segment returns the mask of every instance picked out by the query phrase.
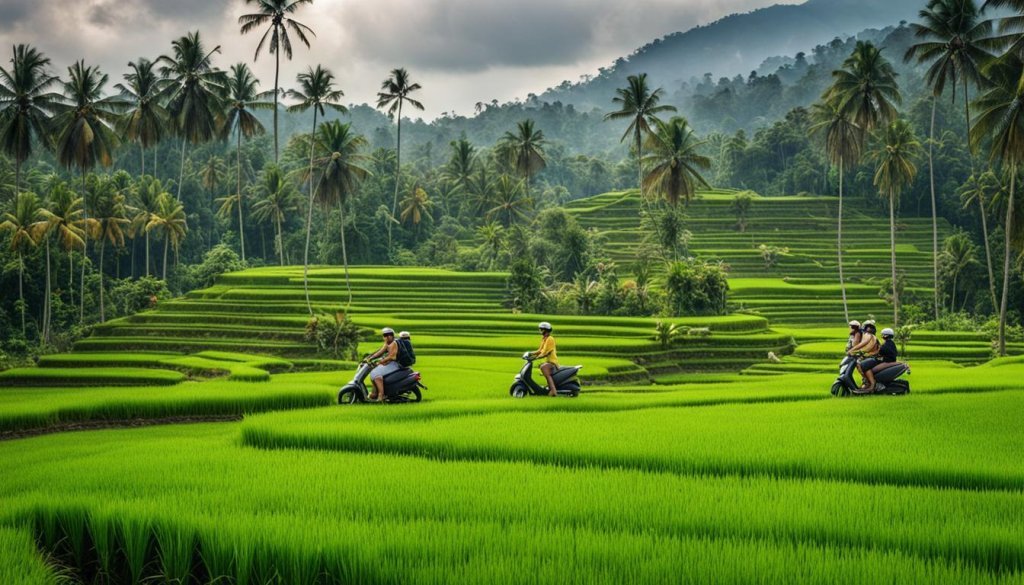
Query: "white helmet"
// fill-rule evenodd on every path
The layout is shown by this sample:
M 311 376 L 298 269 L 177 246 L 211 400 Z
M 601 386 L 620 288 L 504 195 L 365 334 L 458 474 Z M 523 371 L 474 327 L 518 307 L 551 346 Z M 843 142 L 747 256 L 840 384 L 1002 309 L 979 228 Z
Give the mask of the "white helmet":
M 890 337 L 894 336 L 894 332 L 893 329 L 889 328 L 884 328 L 881 332 L 882 337 Z
M 395 333 L 393 329 L 389 327 L 386 327 L 382 329 L 381 334 L 384 335 L 392 335 L 392 337 Z
M 550 323 L 545 321 L 538 323 L 538 329 L 543 330 L 551 331 L 552 327 Z
M 857 320 L 851 320 L 848 324 L 852 327 L 860 327 L 861 325 L 861 323 Z
M 876 324 L 875 320 L 871 319 L 864 321 L 862 325 L 865 327 L 870 326 L 875 326 Z
M 407 331 L 403 331 L 399 333 L 399 337 L 405 339 L 409 339 L 411 336 L 409 332 Z

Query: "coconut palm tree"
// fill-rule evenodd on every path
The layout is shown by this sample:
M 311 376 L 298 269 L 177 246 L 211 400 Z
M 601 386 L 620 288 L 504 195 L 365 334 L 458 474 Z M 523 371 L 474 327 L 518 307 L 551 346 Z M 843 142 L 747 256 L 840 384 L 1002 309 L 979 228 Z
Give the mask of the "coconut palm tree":
M 72 252 L 79 249 L 84 250 L 85 227 L 83 202 L 83 198 L 78 195 L 64 181 L 58 181 L 49 190 L 46 206 L 39 213 L 53 225 L 52 229 L 56 234 L 59 246 L 67 253 L 69 262 L 68 281 L 69 289 L 73 283 L 73 257 Z
M 312 0 L 245 0 L 247 5 L 255 5 L 257 12 L 243 15 L 238 20 L 241 34 L 246 34 L 266 25 L 271 25 L 266 30 L 258 43 L 254 57 L 254 61 L 258 59 L 264 47 L 275 56 L 274 105 L 274 162 L 278 163 L 279 143 L 278 118 L 279 111 L 278 102 L 281 93 L 279 81 L 281 50 L 290 61 L 293 56 L 292 42 L 288 31 L 291 30 L 299 40 L 309 48 L 310 44 L 307 34 L 315 37 L 314 30 L 290 17 L 304 4 L 312 4 Z
M 534 123 L 531 118 L 518 123 L 516 132 L 506 132 L 499 144 L 499 151 L 505 156 L 512 166 L 525 180 L 525 196 L 529 198 L 530 180 L 532 175 L 544 169 L 546 165 L 544 148 L 546 144 L 543 132 L 534 128 Z
M 322 124 L 315 138 L 315 149 L 317 156 L 314 161 L 314 171 L 319 175 L 314 200 L 319 202 L 326 208 L 337 204 L 339 210 L 342 256 L 345 273 L 349 305 L 352 300 L 352 295 L 347 255 L 344 208 L 350 196 L 354 194 L 360 182 L 371 174 L 367 167 L 368 159 L 362 152 L 368 143 L 365 137 L 355 132 L 349 124 L 333 121 Z M 309 239 L 308 236 L 304 256 L 304 282 L 308 310 L 313 314 L 308 291 L 308 261 Z
M 188 233 L 186 213 L 182 204 L 168 193 L 164 192 L 159 195 L 157 210 L 151 217 L 145 228 L 148 231 L 156 230 L 161 234 L 164 240 L 162 279 L 166 281 L 167 276 L 168 254 L 169 247 L 173 247 L 176 255 L 181 242 Z
M 253 206 L 253 215 L 256 220 L 262 222 L 269 222 L 274 225 L 276 234 L 275 241 L 281 267 L 285 264 L 282 225 L 289 215 L 297 209 L 298 191 L 278 166 L 272 164 L 264 167 L 258 187 L 261 197 Z
M 478 162 L 475 172 L 469 178 L 467 184 L 467 192 L 471 210 L 476 217 L 485 214 L 490 207 L 494 198 L 494 193 L 496 180 L 489 165 Z
M 177 196 L 180 200 L 184 171 L 185 148 L 188 142 L 195 144 L 209 141 L 217 136 L 223 110 L 223 100 L 226 92 L 227 78 L 224 72 L 215 68 L 212 61 L 213 55 L 220 52 L 220 45 L 207 52 L 197 30 L 172 42 L 172 55 L 162 55 L 157 60 L 161 76 L 169 81 L 160 96 L 166 99 L 172 129 L 182 139 Z
M 48 123 L 53 112 L 53 106 L 62 98 L 56 93 L 49 90 L 59 83 L 58 77 L 48 74 L 50 60 L 30 45 L 21 44 L 14 46 L 10 69 L 0 67 L 0 147 L 5 155 L 15 162 L 15 195 L 21 189 L 21 166 L 32 153 L 36 142 L 48 143 L 49 137 Z
M 486 213 L 486 220 L 497 219 L 506 229 L 519 221 L 527 218 L 527 211 L 532 208 L 532 200 L 525 196 L 522 180 L 517 180 L 503 173 L 498 179 L 494 186 L 492 206 Z
M 145 175 L 146 150 L 157 145 L 165 136 L 169 120 L 167 111 L 161 103 L 162 81 L 157 73 L 155 63 L 145 58 L 141 58 L 136 61 L 129 62 L 130 72 L 123 75 L 126 84 L 119 83 L 114 86 L 120 93 L 123 100 L 128 104 L 128 109 L 120 122 L 122 135 L 127 141 L 139 144 L 141 160 L 141 174 Z
M 895 209 L 899 202 L 899 197 L 903 190 L 911 185 L 917 174 L 916 160 L 921 154 L 922 148 L 907 120 L 898 119 L 876 134 L 877 145 L 869 154 L 870 159 L 877 164 L 873 182 L 882 196 L 886 198 L 889 208 L 890 222 L 892 286 L 893 304 L 893 325 L 898 327 L 898 316 L 899 306 L 896 255 Z
M 140 180 L 134 194 L 134 200 L 130 210 L 132 214 L 130 232 L 132 236 L 142 233 L 145 238 L 145 276 L 150 276 L 151 255 L 150 250 L 150 231 L 146 229 L 149 223 L 160 209 L 161 196 L 166 192 L 161 182 L 156 178 L 149 176 L 143 176 Z
M 826 154 L 831 164 L 839 170 L 839 190 L 837 236 L 837 259 L 845 322 L 850 320 L 843 270 L 843 195 L 845 171 L 853 169 L 861 157 L 864 144 L 864 134 L 862 129 L 853 122 L 848 115 L 839 108 L 835 102 L 826 100 L 812 106 L 812 116 L 816 123 L 811 128 L 812 132 L 824 134 Z
M 120 192 L 112 179 L 108 178 L 103 178 L 94 182 L 91 189 L 87 191 L 86 200 L 87 205 L 91 212 L 93 222 L 90 236 L 99 241 L 99 270 L 100 280 L 99 295 L 100 323 L 105 322 L 104 267 L 105 245 L 108 241 L 113 247 L 122 247 L 124 243 L 125 229 L 131 222 L 126 218 L 125 201 L 124 195 Z
M 210 156 L 199 171 L 200 185 L 210 193 L 216 192 L 223 181 L 227 172 L 224 160 L 218 156 Z
M 952 290 L 950 300 L 950 311 L 956 311 L 957 287 L 959 277 L 969 268 L 977 264 L 976 248 L 967 234 L 962 232 L 958 232 L 947 238 L 944 243 L 944 249 L 942 255 L 942 259 L 947 273 L 952 276 Z M 964 298 L 964 306 L 969 296 L 969 291 Z
M 660 113 L 677 111 L 673 105 L 659 104 L 664 95 L 663 87 L 651 91 L 648 85 L 646 73 L 627 77 L 627 87 L 616 89 L 616 95 L 611 101 L 620 108 L 605 115 L 604 120 L 630 120 L 630 123 L 619 142 L 624 142 L 631 134 L 636 152 L 638 168 L 638 185 L 642 202 L 644 201 L 643 174 L 643 157 L 642 144 L 643 136 L 651 132 L 651 128 Z
M 958 81 L 963 83 L 965 118 L 970 128 L 968 83 L 980 84 L 982 80 L 981 68 L 992 56 L 992 22 L 981 17 L 981 13 L 973 0 L 930 0 L 926 8 L 919 12 L 920 22 L 911 24 L 915 37 L 922 40 L 908 49 L 904 57 L 905 61 L 915 60 L 920 63 L 929 65 L 925 78 L 932 91 L 932 107 L 928 146 L 929 177 L 932 211 L 933 245 L 933 280 L 935 319 L 939 319 L 938 276 L 939 259 L 936 200 L 933 157 L 937 100 L 943 93 L 947 83 L 951 86 L 954 100 Z M 996 305 L 995 287 L 987 231 L 986 214 L 981 212 L 992 301 Z M 972 176 L 975 172 L 972 150 L 971 155 Z M 983 198 L 977 198 L 978 204 L 984 207 Z
M 682 117 L 673 117 L 667 122 L 655 119 L 652 131 L 647 138 L 646 143 L 647 153 L 642 162 L 647 171 L 643 181 L 643 187 L 650 193 L 654 193 L 663 198 L 675 208 L 681 200 L 687 205 L 692 199 L 698 185 L 708 188 L 708 184 L 700 172 L 711 169 L 711 160 L 698 152 L 703 144 L 697 137 L 686 119 Z
M 42 327 L 42 332 L 40 338 L 43 343 L 49 343 L 50 337 L 52 290 L 50 241 L 52 233 L 56 230 L 56 226 L 48 217 L 48 210 L 42 205 L 37 213 L 38 220 L 31 226 L 33 236 L 36 242 L 45 242 L 45 247 L 46 271 L 45 275 Z
M 1024 37 L 1019 32 L 1024 29 L 1024 0 L 986 0 L 981 6 L 982 11 L 992 8 L 1007 8 L 1016 13 L 997 19 L 999 23 L 999 35 L 993 38 L 993 41 L 1008 53 L 1024 56 Z
M 433 203 L 426 192 L 418 183 L 414 188 L 401 202 L 401 211 L 400 220 L 404 223 L 410 223 L 416 230 L 423 219 L 432 220 L 431 214 Z
M 247 65 L 239 63 L 232 66 L 225 85 L 227 91 L 226 102 L 228 107 L 226 119 L 221 131 L 226 139 L 233 131 L 236 136 L 236 192 L 241 202 L 242 185 L 241 150 L 242 138 L 250 139 L 265 132 L 265 128 L 250 110 L 273 108 L 273 104 L 266 100 L 269 94 L 258 92 L 259 82 L 252 74 Z M 238 204 L 241 259 L 245 261 L 245 249 L 243 215 L 243 206 Z
M 387 108 L 388 115 L 393 119 L 397 119 L 397 130 L 395 176 L 393 204 L 391 211 L 392 219 L 398 214 L 398 196 L 400 187 L 401 169 L 401 127 L 403 106 L 407 104 L 414 108 L 423 111 L 424 107 L 422 103 L 410 97 L 412 93 L 421 89 L 421 85 L 417 83 L 412 83 L 408 71 L 403 68 L 398 68 L 391 71 L 390 76 L 382 82 L 381 90 L 378 94 L 377 108 L 382 109 Z M 388 244 L 390 250 L 392 238 L 392 222 L 388 222 Z
M 1001 356 L 1006 355 L 1006 344 L 1005 331 L 1012 257 L 1016 180 L 1019 167 L 1024 158 L 1024 61 L 1015 53 L 1008 53 L 987 66 L 984 72 L 987 80 L 983 93 L 976 99 L 976 106 L 979 111 L 971 131 L 972 146 L 988 145 L 990 160 L 1001 164 L 1010 178 L 1010 186 L 1007 198 L 1004 238 L 1005 242 L 1002 296 L 1000 303 L 1000 316 L 998 350 Z
M 19 290 L 19 304 L 21 315 L 22 336 L 26 336 L 26 306 L 23 289 L 24 269 L 24 255 L 37 245 L 36 235 L 34 226 L 40 209 L 40 201 L 34 193 L 28 192 L 19 192 L 14 199 L 12 211 L 3 214 L 4 221 L 0 225 L 0 231 L 11 232 L 10 250 L 17 254 L 18 260 Z
M 464 190 L 468 189 L 470 178 L 476 168 L 476 149 L 465 137 L 455 141 L 450 142 L 451 154 L 448 162 L 442 170 L 442 176 L 451 183 L 457 185 Z
M 852 53 L 844 62 L 841 69 L 833 71 L 833 84 L 825 96 L 826 101 L 834 102 L 839 110 L 848 116 L 851 121 L 866 132 L 870 132 L 891 122 L 897 117 L 896 107 L 902 100 L 896 79 L 897 75 L 891 63 L 882 55 L 882 51 L 869 41 L 858 41 Z

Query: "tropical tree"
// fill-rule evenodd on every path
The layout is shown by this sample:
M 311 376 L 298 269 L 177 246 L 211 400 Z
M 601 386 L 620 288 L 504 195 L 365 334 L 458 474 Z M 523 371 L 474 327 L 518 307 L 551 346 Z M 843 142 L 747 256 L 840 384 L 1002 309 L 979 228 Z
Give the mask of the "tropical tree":
M 162 81 L 157 73 L 155 63 L 145 58 L 141 58 L 136 61 L 129 62 L 130 72 L 123 75 L 126 84 L 117 83 L 114 87 L 119 90 L 122 100 L 128 104 L 128 109 L 120 122 L 121 135 L 128 141 L 139 145 L 141 160 L 141 174 L 145 175 L 146 150 L 156 145 L 164 138 L 169 120 L 167 111 L 161 103 Z
M 543 132 L 535 129 L 533 119 L 528 119 L 518 123 L 516 132 L 506 132 L 499 143 L 499 151 L 503 153 L 516 172 L 523 176 L 525 180 L 525 195 L 529 199 L 530 179 L 534 174 L 544 169 L 546 165 L 544 148 L 546 144 Z
M 958 232 L 946 238 L 942 255 L 943 264 L 946 272 L 952 279 L 952 289 L 950 299 L 950 311 L 956 311 L 957 287 L 959 277 L 968 269 L 977 264 L 976 248 L 967 234 L 962 232 Z M 969 296 L 969 290 L 964 297 L 964 306 Z
M 145 276 L 149 277 L 151 260 L 150 247 L 150 231 L 147 227 L 152 219 L 160 210 L 161 198 L 166 192 L 161 182 L 156 178 L 149 176 L 143 176 L 140 180 L 134 193 L 134 200 L 129 210 L 132 214 L 130 232 L 133 237 L 141 233 L 145 236 Z
M 913 183 L 917 173 L 915 161 L 921 154 L 922 148 L 910 125 L 906 120 L 898 119 L 876 134 L 877 145 L 869 154 L 871 160 L 877 164 L 873 182 L 882 196 L 886 198 L 889 208 L 890 224 L 893 315 L 893 328 L 898 326 L 899 300 L 896 261 L 896 244 L 895 211 L 902 191 Z
M 830 163 L 838 169 L 839 177 L 839 186 L 837 237 L 837 262 L 845 322 L 850 320 L 843 268 L 843 195 L 845 171 L 853 169 L 861 157 L 864 144 L 864 130 L 854 123 L 846 112 L 839 107 L 836 99 L 830 100 L 826 99 L 820 103 L 813 105 L 812 116 L 816 123 L 811 128 L 812 132 L 824 134 L 826 154 Z
M 344 208 L 350 196 L 354 194 L 360 182 L 372 173 L 366 168 L 367 158 L 362 152 L 368 143 L 365 137 L 355 132 L 349 124 L 332 121 L 322 125 L 315 138 L 317 157 L 314 161 L 314 170 L 319 173 L 319 180 L 316 187 L 314 200 L 319 202 L 326 208 L 336 204 L 339 210 L 342 256 L 345 273 L 349 305 L 352 300 L 352 295 L 347 255 Z M 307 223 L 307 236 L 304 257 L 304 285 L 308 309 L 313 315 L 308 290 L 308 271 L 309 227 Z
M 428 220 L 432 219 L 430 213 L 433 207 L 433 203 L 430 199 L 426 191 L 418 183 L 413 189 L 401 202 L 401 211 L 400 220 L 404 223 L 410 224 L 416 229 L 424 218 Z
M 99 242 L 99 271 L 100 279 L 99 296 L 100 322 L 105 322 L 104 266 L 105 246 L 107 242 L 116 247 L 124 247 L 125 228 L 131 222 L 126 218 L 125 197 L 118 189 L 114 181 L 108 177 L 96 181 L 86 195 L 86 201 L 92 215 L 91 236 Z
M 164 239 L 163 265 L 161 278 L 166 281 L 167 276 L 168 254 L 169 246 L 174 248 L 176 256 L 180 244 L 184 239 L 188 232 L 186 215 L 182 203 L 168 193 L 164 192 L 159 195 L 157 210 L 151 217 L 149 222 L 146 226 L 146 231 L 156 230 Z
M 279 79 L 281 50 L 290 61 L 293 56 L 292 42 L 288 32 L 289 28 L 304 45 L 311 47 L 307 34 L 315 37 L 314 30 L 290 17 L 304 4 L 312 4 L 312 0 L 245 0 L 247 5 L 255 5 L 257 12 L 242 15 L 239 20 L 241 34 L 246 34 L 269 24 L 257 46 L 254 57 L 256 61 L 266 45 L 269 53 L 275 55 L 274 103 L 274 162 L 278 163 L 279 143 L 278 123 L 280 88 Z
M 162 76 L 169 80 L 161 95 L 166 98 L 172 129 L 182 140 L 177 191 L 177 198 L 180 199 L 184 172 L 185 149 L 188 142 L 195 144 L 207 142 L 216 137 L 221 119 L 223 97 L 226 91 L 227 78 L 224 73 L 213 66 L 213 55 L 220 52 L 220 45 L 207 52 L 197 30 L 172 42 L 172 55 L 161 55 L 157 61 Z
M 403 106 L 407 104 L 418 110 L 425 110 L 422 103 L 410 97 L 411 94 L 421 89 L 421 85 L 417 83 L 412 83 L 408 71 L 403 68 L 398 68 L 391 71 L 390 76 L 382 82 L 381 90 L 378 94 L 377 109 L 387 109 L 389 117 L 397 120 L 396 161 L 395 168 L 395 181 L 393 203 L 391 214 L 393 219 L 398 213 L 398 197 L 401 181 L 401 127 Z M 392 222 L 388 222 L 388 242 L 390 250 L 392 238 Z
M 1002 297 L 1000 303 L 1000 313 L 998 351 L 1001 356 L 1006 355 L 1006 317 L 1008 305 L 1014 222 L 1016 180 L 1020 164 L 1024 159 L 1024 62 L 1016 53 L 1009 53 L 987 65 L 985 72 L 987 81 L 984 91 L 975 101 L 979 113 L 971 130 L 972 147 L 988 144 L 990 158 L 993 162 L 1000 163 L 1010 178 L 1010 186 L 1007 198 L 1004 235 L 1004 263 Z
M 40 215 L 52 224 L 52 229 L 56 234 L 59 246 L 67 253 L 69 265 L 68 278 L 69 289 L 73 283 L 73 257 L 72 252 L 77 249 L 84 249 L 85 228 L 86 224 L 84 219 L 83 198 L 79 196 L 64 181 L 58 181 L 49 190 L 46 206 L 40 210 Z
M 708 188 L 708 184 L 700 173 L 711 168 L 711 160 L 698 152 L 703 144 L 696 136 L 686 119 L 681 117 L 673 117 L 667 122 L 654 119 L 653 130 L 648 136 L 646 142 L 648 154 L 644 156 L 642 164 L 648 170 L 643 180 L 643 187 L 650 193 L 655 193 L 675 208 L 681 200 L 687 205 L 692 199 L 698 185 Z
M 264 133 L 264 127 L 250 110 L 257 109 L 268 109 L 275 106 L 266 100 L 267 94 L 258 92 L 259 82 L 252 74 L 247 65 L 239 63 L 232 66 L 225 84 L 227 92 L 226 101 L 228 108 L 225 122 L 221 131 L 223 137 L 228 137 L 233 132 L 236 136 L 236 193 L 238 197 L 238 213 L 241 259 L 245 262 L 245 250 L 242 193 L 241 145 L 243 136 L 248 139 Z
M 677 111 L 674 106 L 659 103 L 664 96 L 663 87 L 651 91 L 647 83 L 647 73 L 627 77 L 627 87 L 616 89 L 616 95 L 612 101 L 619 109 L 605 115 L 604 120 L 631 120 L 620 141 L 624 141 L 632 135 L 637 158 L 638 184 L 642 201 L 644 201 L 643 182 L 643 161 L 642 140 L 644 135 L 650 133 L 652 126 L 660 113 Z
M 282 267 L 285 263 L 282 225 L 290 214 L 297 210 L 298 191 L 278 166 L 273 164 L 264 167 L 258 187 L 261 197 L 253 206 L 253 215 L 259 222 L 269 222 L 274 225 L 276 234 L 275 243 L 279 258 L 279 263 Z
M 499 224 L 495 222 L 491 222 L 478 227 L 476 231 L 477 236 L 488 259 L 489 268 L 493 269 L 501 253 L 504 242 L 504 228 Z
M 926 8 L 919 12 L 920 22 L 911 24 L 915 37 L 922 40 L 907 50 L 903 59 L 929 65 L 925 78 L 932 91 L 932 106 L 928 146 L 929 178 L 932 211 L 933 245 L 933 277 L 935 320 L 939 318 L 938 278 L 939 260 L 937 217 L 933 155 L 935 139 L 936 102 L 949 83 L 955 100 L 957 83 L 961 81 L 963 85 L 965 116 L 969 128 L 970 122 L 968 83 L 979 84 L 982 80 L 981 68 L 992 56 L 989 50 L 993 47 L 992 22 L 981 17 L 981 12 L 973 0 L 930 0 Z M 982 211 L 982 226 L 984 235 L 990 290 L 994 307 L 996 300 L 990 249 L 988 242 L 986 214 Z M 970 157 L 973 176 L 975 175 L 973 150 Z M 983 209 L 984 201 L 979 196 L 978 203 Z
M 216 192 L 223 181 L 227 172 L 224 160 L 218 156 L 210 156 L 199 171 L 199 177 L 202 187 L 209 192 Z
M 32 153 L 36 142 L 48 142 L 49 132 L 47 127 L 55 103 L 60 102 L 60 96 L 49 90 L 59 83 L 58 78 L 48 73 L 50 60 L 30 45 L 21 44 L 14 46 L 10 69 L 0 67 L 0 147 L 3 153 L 13 160 L 15 165 L 15 195 L 21 189 L 21 167 Z
M 470 179 L 476 167 L 476 148 L 465 138 L 450 142 L 451 153 L 447 163 L 442 170 L 443 178 L 465 190 L 469 188 Z
M 902 100 L 896 79 L 897 75 L 892 65 L 882 54 L 882 50 L 867 41 L 858 41 L 852 53 L 844 62 L 841 69 L 833 71 L 833 83 L 824 100 L 831 102 L 855 124 L 865 132 L 870 132 L 891 122 L 897 117 L 896 107 Z
M 18 256 L 19 305 L 21 316 L 22 337 L 26 336 L 26 305 L 23 286 L 25 261 L 23 256 L 37 245 L 35 224 L 40 208 L 40 201 L 34 193 L 28 192 L 20 192 L 15 197 L 12 210 L 3 215 L 4 220 L 0 225 L 0 230 L 11 233 L 10 250 Z
M 506 229 L 519 221 L 527 218 L 527 211 L 532 208 L 532 200 L 525 196 L 522 180 L 518 180 L 504 174 L 499 177 L 494 186 L 492 206 L 486 213 L 486 220 L 497 219 Z

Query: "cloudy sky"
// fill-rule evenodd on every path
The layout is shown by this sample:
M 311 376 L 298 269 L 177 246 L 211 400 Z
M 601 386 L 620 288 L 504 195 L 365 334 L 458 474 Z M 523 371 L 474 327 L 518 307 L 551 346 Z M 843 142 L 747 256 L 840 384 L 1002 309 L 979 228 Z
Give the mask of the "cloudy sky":
M 476 102 L 513 99 L 589 73 L 657 37 L 714 20 L 729 13 L 796 0 L 490 0 L 317 0 L 301 9 L 295 18 L 316 30 L 311 49 L 297 46 L 293 62 L 282 62 L 282 85 L 287 88 L 297 72 L 317 62 L 334 70 L 350 102 L 370 102 L 390 68 L 405 66 L 424 87 L 419 96 L 427 107 L 426 117 L 449 111 L 470 115 Z M 259 35 L 239 36 L 237 18 L 250 10 L 242 0 L 0 0 L 0 45 L 5 66 L 12 44 L 31 43 L 49 55 L 60 74 L 77 58 L 98 64 L 118 82 L 129 60 L 142 56 L 153 58 L 168 51 L 172 39 L 197 28 L 210 46 L 221 44 L 222 52 L 217 61 L 222 68 L 239 61 L 252 62 Z M 266 87 L 273 85 L 273 57 L 262 54 L 254 67 Z

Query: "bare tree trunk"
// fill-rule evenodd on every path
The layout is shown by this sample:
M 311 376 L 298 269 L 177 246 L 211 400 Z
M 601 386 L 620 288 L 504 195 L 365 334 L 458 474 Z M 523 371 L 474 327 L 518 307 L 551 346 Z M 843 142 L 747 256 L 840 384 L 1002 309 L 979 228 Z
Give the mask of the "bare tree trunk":
M 170 239 L 169 235 L 165 235 L 165 243 L 163 255 L 162 279 L 166 282 L 167 276 L 166 276 L 168 260 L 168 248 Z
M 392 234 L 394 219 L 397 215 L 397 209 L 401 172 L 400 160 L 401 138 L 402 99 L 402 98 L 399 96 L 397 126 L 396 159 L 396 170 L 394 194 L 393 198 L 392 217 L 388 222 L 388 250 L 390 255 L 392 247 Z
M 150 235 L 148 229 L 145 232 L 145 259 L 146 269 L 145 273 L 146 277 L 150 277 Z
M 1009 287 L 1012 249 L 1011 248 L 1015 191 L 1016 174 L 1017 170 L 1015 163 L 1011 167 L 1011 178 L 1006 217 L 1004 256 L 1004 267 L 1002 293 L 1002 297 L 1000 305 L 1000 311 L 998 345 L 999 356 L 1006 356 L 1006 319 L 1008 303 Z
M 50 252 L 50 236 L 48 232 L 45 236 L 46 252 L 46 271 L 45 294 L 44 307 L 43 330 L 43 339 L 45 343 L 50 343 L 50 332 L 52 313 L 51 271 Z
M 347 257 L 347 251 L 345 237 L 345 226 L 344 203 L 344 199 L 343 199 L 339 206 L 339 213 L 341 222 L 341 243 L 347 291 L 348 295 L 348 302 L 346 307 L 350 307 L 352 302 L 352 291 L 350 279 L 349 268 Z
M 279 217 L 275 219 L 276 235 L 278 251 L 279 261 L 279 266 L 284 266 L 284 258 L 283 239 L 280 219 Z
M 141 170 L 141 176 L 145 176 L 145 147 L 140 141 L 140 148 Z
M 80 293 L 80 323 L 84 324 L 84 305 L 85 275 L 87 259 L 88 229 L 88 214 L 87 205 L 85 205 L 85 172 L 83 168 L 81 172 L 83 208 L 83 219 L 85 222 L 85 228 L 83 231 L 83 256 L 81 264 L 81 277 L 80 282 L 81 286 Z
M 839 192 L 838 215 L 837 242 L 838 268 L 845 322 L 850 321 L 843 269 L 842 226 L 843 220 L 843 198 L 844 176 L 844 160 L 840 156 L 839 173 Z
M 239 125 L 237 138 L 236 157 L 236 170 L 238 206 L 239 228 L 240 248 L 242 261 L 244 262 L 246 258 L 245 252 L 244 231 L 242 205 L 241 180 L 241 157 L 240 153 L 241 141 L 241 128 Z M 276 118 L 276 110 L 275 112 L 275 120 Z
M 99 273 L 100 278 L 99 295 L 100 321 L 101 323 L 105 322 L 104 288 L 104 262 L 105 242 L 106 238 L 101 237 L 100 242 L 100 250 Z
M 277 165 L 279 156 L 279 129 L 278 125 L 279 111 L 279 79 L 280 57 L 280 46 L 275 52 L 275 74 L 274 91 L 275 95 L 274 108 L 274 115 L 273 119 L 274 125 L 274 161 Z
M 176 197 L 179 202 L 181 199 L 181 191 L 183 179 L 183 170 L 185 157 L 186 141 L 184 137 L 182 138 L 181 151 L 179 173 L 179 179 L 177 187 L 177 193 Z
M 899 305 L 897 275 L 896 262 L 896 241 L 895 218 L 894 210 L 895 208 L 895 193 L 890 192 L 890 225 L 891 247 L 892 290 L 893 298 L 893 328 L 898 327 L 898 321 Z
M 933 245 L 933 292 L 934 314 L 935 320 L 938 321 L 940 309 L 939 300 L 938 271 L 938 244 L 937 221 L 937 210 L 935 190 L 935 183 L 933 159 L 935 123 L 937 100 L 937 96 L 933 95 L 930 128 L 928 155 L 931 205 L 932 215 Z
M 23 339 L 26 335 L 26 319 L 25 315 L 26 309 L 23 290 L 23 278 L 24 264 L 23 253 L 20 251 L 18 255 L 19 267 L 18 275 L 19 273 L 19 294 L 21 314 L 21 326 Z
M 317 121 L 317 109 L 314 105 L 313 128 L 311 135 L 310 149 L 309 186 L 309 198 L 307 210 L 306 235 L 304 254 L 304 268 L 303 277 L 304 291 L 307 304 L 307 308 L 311 317 L 313 316 L 313 312 L 309 295 L 308 277 L 309 263 L 309 249 L 311 236 L 312 212 L 315 201 L 315 195 L 319 185 L 314 190 L 313 181 L 313 168 L 315 136 Z

